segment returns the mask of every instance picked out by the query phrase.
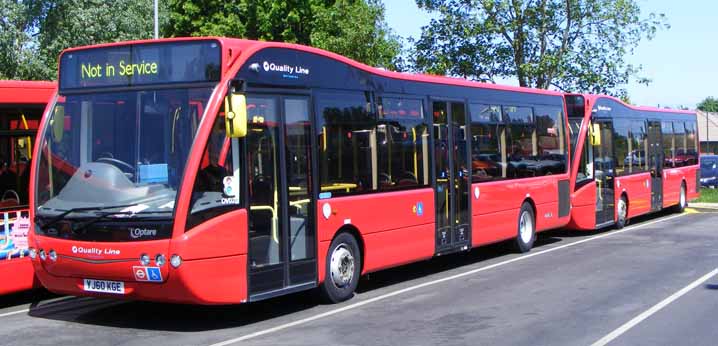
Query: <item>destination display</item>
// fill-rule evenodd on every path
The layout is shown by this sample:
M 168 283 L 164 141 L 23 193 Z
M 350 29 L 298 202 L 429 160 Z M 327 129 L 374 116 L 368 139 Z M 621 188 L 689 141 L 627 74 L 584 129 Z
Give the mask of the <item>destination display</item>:
M 143 85 L 178 83 L 211 82 L 220 80 L 221 60 L 221 48 L 219 42 L 213 40 L 201 41 L 173 42 L 142 44 L 91 49 L 67 52 L 61 56 L 59 90 L 71 90 L 87 88 L 120 87 Z

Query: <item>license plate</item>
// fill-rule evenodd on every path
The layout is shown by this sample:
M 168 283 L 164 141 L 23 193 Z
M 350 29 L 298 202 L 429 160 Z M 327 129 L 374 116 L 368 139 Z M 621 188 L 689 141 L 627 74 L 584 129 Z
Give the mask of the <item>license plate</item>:
M 84 279 L 84 291 L 117 294 L 125 294 L 124 282 L 90 279 Z

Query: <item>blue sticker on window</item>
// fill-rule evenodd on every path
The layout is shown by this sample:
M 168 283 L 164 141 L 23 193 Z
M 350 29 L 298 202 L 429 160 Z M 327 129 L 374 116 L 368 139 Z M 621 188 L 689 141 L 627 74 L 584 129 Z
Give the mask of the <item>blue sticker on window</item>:
M 332 197 L 332 193 L 330 192 L 323 192 L 319 194 L 319 199 L 328 199 Z
M 145 165 L 139 165 L 139 182 L 143 184 L 158 183 L 168 183 L 168 164 L 147 164 Z

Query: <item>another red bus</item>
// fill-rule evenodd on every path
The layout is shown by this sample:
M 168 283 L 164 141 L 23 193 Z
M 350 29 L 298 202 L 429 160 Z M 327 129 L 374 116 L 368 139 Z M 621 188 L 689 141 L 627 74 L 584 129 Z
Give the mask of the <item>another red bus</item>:
M 612 97 L 596 95 L 567 95 L 567 103 L 572 147 L 574 151 L 572 166 L 572 216 L 570 226 L 575 229 L 591 230 L 614 225 L 619 228 L 623 227 L 630 218 L 671 207 L 680 212 L 687 206 L 688 201 L 699 196 L 700 180 L 699 153 L 696 112 L 630 106 Z
M 338 55 L 300 45 L 217 38 L 192 38 L 118 43 L 66 50 L 60 57 L 59 92 L 38 136 L 32 175 L 31 213 L 37 225 L 30 237 L 37 275 L 46 288 L 57 293 L 205 304 L 221 304 L 254 301 L 320 286 L 329 301 L 350 299 L 362 274 L 512 238 L 520 252 L 532 248 L 536 232 L 567 225 L 570 219 L 569 143 L 564 95 L 556 92 L 484 84 L 449 78 L 388 72 L 363 65 Z
M 27 234 L 29 230 L 28 199 L 28 190 L 33 144 L 42 114 L 54 91 L 56 84 L 48 82 L 11 81 L 0 81 L 0 279 L 0 295 L 33 288 L 35 284 L 33 269 L 28 256 Z

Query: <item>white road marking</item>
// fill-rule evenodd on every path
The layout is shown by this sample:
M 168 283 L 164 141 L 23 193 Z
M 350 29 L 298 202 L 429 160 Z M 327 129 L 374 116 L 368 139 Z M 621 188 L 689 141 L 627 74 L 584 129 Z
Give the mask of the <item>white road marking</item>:
M 382 300 L 426 287 L 468 276 L 481 272 L 486 271 L 502 266 L 566 248 L 574 246 L 594 240 L 601 239 L 658 223 L 668 221 L 688 214 L 683 213 L 649 222 L 602 234 L 571 243 L 517 257 L 490 265 L 447 277 L 427 282 L 385 294 L 316 315 L 281 325 L 210 345 L 211 346 L 224 346 L 233 344 L 293 327 L 317 320 L 343 312 L 361 307 Z
M 718 268 L 717 268 L 670 296 L 642 313 L 618 328 L 592 344 L 592 346 L 604 346 L 608 344 L 612 341 L 652 315 L 656 313 L 668 305 L 695 288 L 699 286 L 717 274 L 718 274 Z
M 0 318 L 14 315 L 18 314 L 25 313 L 29 312 L 29 309 L 25 309 L 21 310 L 10 312 L 0 314 Z

